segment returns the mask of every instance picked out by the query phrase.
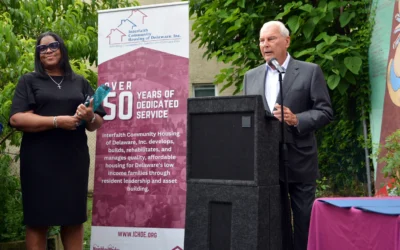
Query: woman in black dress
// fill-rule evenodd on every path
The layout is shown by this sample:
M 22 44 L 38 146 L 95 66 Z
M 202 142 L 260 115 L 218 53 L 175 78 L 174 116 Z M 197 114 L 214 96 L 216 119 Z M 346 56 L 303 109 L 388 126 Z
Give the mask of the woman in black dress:
M 21 77 L 15 90 L 10 116 L 10 124 L 23 132 L 20 154 L 20 172 L 23 202 L 24 220 L 26 227 L 26 239 L 27 249 L 44 249 L 46 244 L 46 236 L 49 226 L 61 225 L 61 233 L 64 249 L 80 250 L 83 245 L 83 224 L 87 218 L 86 204 L 87 200 L 89 165 L 90 160 L 86 134 L 85 130 L 94 131 L 102 125 L 105 112 L 101 106 L 95 113 L 92 108 L 93 100 L 88 107 L 83 104 L 87 96 L 93 96 L 94 92 L 87 80 L 73 72 L 70 65 L 66 48 L 62 39 L 57 35 L 51 32 L 47 32 L 40 35 L 37 39 L 35 57 L 35 72 L 26 74 Z

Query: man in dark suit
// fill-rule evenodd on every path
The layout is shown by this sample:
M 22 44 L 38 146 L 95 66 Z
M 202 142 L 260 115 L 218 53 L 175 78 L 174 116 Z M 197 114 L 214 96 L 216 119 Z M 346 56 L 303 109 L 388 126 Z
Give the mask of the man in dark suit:
M 289 32 L 283 23 L 276 21 L 271 21 L 264 24 L 260 31 L 260 52 L 267 63 L 246 72 L 244 79 L 244 94 L 249 95 L 262 95 L 267 115 L 282 121 L 281 108 L 283 108 L 284 114 L 285 129 L 288 139 L 288 191 L 290 195 L 290 202 L 293 214 L 294 230 L 294 249 L 299 250 L 307 249 L 308 234 L 312 205 L 315 198 L 316 180 L 319 175 L 317 153 L 317 145 L 315 135 L 316 130 L 328 124 L 333 118 L 333 113 L 327 87 L 322 70 L 318 65 L 293 59 L 287 51 L 290 44 Z M 279 74 L 274 66 L 267 65 L 273 57 L 287 72 L 283 74 L 282 91 L 279 86 Z M 280 95 L 280 90 L 283 94 L 283 107 Z M 284 178 L 281 173 L 280 180 L 282 186 Z

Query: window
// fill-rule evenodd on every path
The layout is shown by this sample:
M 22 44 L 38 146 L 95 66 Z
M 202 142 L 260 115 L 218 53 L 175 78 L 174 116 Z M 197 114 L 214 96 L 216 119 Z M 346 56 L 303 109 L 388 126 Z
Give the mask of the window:
M 193 96 L 196 97 L 214 96 L 216 96 L 215 84 L 193 84 Z

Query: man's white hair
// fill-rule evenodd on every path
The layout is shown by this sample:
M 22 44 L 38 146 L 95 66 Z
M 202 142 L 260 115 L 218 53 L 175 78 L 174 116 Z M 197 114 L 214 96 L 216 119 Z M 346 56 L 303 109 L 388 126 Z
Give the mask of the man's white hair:
M 271 21 L 264 23 L 260 31 L 260 33 L 265 29 L 270 28 L 272 26 L 278 26 L 281 34 L 282 36 L 287 37 L 290 35 L 289 32 L 289 31 L 283 23 L 279 21 Z

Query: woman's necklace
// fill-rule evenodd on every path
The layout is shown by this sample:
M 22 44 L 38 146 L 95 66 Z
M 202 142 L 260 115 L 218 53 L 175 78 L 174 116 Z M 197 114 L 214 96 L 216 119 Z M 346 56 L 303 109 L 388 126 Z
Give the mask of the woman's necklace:
M 52 81 L 56 84 L 59 89 L 61 89 L 61 85 L 64 79 L 64 78 L 63 76 L 61 80 L 58 84 L 50 75 L 48 75 Z

